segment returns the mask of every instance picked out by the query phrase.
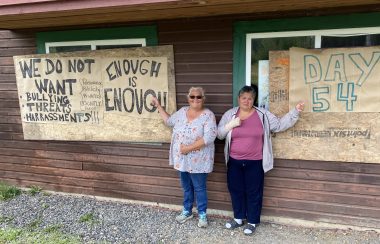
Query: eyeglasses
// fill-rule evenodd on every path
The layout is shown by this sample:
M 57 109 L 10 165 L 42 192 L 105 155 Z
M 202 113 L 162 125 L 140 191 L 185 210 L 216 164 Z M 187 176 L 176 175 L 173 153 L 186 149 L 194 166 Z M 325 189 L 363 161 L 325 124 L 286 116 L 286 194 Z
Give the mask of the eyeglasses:
M 194 98 L 201 99 L 203 98 L 203 96 L 198 96 L 190 95 L 189 98 L 192 99 L 196 99 Z

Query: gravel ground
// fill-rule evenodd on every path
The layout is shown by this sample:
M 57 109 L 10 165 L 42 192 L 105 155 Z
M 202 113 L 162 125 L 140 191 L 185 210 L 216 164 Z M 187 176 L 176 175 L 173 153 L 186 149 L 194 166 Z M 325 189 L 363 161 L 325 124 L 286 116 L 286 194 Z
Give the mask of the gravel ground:
M 179 224 L 174 221 L 177 212 L 162 208 L 112 201 L 102 201 L 89 197 L 82 197 L 54 194 L 47 195 L 40 192 L 33 196 L 24 193 L 14 199 L 0 203 L 0 228 L 13 227 L 57 228 L 62 232 L 81 236 L 83 243 L 94 243 L 98 242 L 107 243 L 229 243 L 348 243 L 380 243 L 380 234 L 372 231 L 361 232 L 350 230 L 332 230 L 297 227 L 266 223 L 260 225 L 253 236 L 246 236 L 242 233 L 242 229 L 231 231 L 224 229 L 225 218 L 217 216 L 209 216 L 209 227 L 205 229 L 197 228 L 197 217 L 183 224 Z

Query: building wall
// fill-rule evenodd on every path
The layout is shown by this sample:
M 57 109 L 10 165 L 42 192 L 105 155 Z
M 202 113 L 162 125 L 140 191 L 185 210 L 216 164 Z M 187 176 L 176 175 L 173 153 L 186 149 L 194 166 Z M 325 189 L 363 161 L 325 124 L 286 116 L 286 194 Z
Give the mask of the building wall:
M 40 30 L 11 32 L 0 29 L 0 180 L 23 186 L 38 185 L 45 189 L 77 193 L 173 204 L 181 204 L 182 198 L 177 172 L 168 165 L 168 144 L 158 145 L 140 145 L 116 142 L 72 142 L 50 141 L 24 141 L 23 137 L 12 56 L 36 53 L 35 32 Z M 266 174 L 265 183 L 263 214 L 268 215 L 380 228 L 380 164 L 305 161 L 287 160 L 275 160 L 275 169 Z M 174 45 L 177 98 L 178 108 L 186 104 L 186 94 L 189 86 L 202 85 L 206 90 L 206 105 L 214 111 L 218 119 L 232 105 L 232 47 L 233 19 L 229 18 L 224 19 L 209 18 L 200 20 L 190 19 L 157 22 L 160 45 Z M 209 208 L 231 210 L 228 191 L 226 185 L 226 171 L 223 159 L 223 142 L 217 141 L 216 158 L 214 172 L 210 174 L 208 183 L 209 197 Z

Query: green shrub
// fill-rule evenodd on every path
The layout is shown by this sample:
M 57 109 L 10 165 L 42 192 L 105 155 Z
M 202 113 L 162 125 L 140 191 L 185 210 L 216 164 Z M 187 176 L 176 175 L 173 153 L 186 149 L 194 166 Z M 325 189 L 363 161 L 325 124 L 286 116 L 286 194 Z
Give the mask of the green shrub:
M 0 182 L 0 200 L 4 201 L 15 197 L 21 194 L 21 190 L 18 188 L 14 186 L 12 186 L 2 182 Z

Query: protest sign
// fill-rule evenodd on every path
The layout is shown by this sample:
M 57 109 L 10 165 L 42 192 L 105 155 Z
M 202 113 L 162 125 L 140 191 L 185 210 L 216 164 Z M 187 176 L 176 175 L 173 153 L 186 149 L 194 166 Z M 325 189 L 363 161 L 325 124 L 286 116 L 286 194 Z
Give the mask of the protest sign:
M 273 139 L 274 154 L 276 158 L 306 160 L 334 161 L 374 163 L 380 163 L 380 155 L 377 151 L 380 147 L 380 114 L 377 107 L 372 103 L 380 104 L 374 95 L 380 92 L 378 79 L 373 76 L 379 69 L 376 64 L 378 47 L 364 48 L 313 50 L 294 48 L 289 52 L 283 51 L 276 51 L 270 52 L 270 109 L 278 116 L 282 116 L 296 105 L 300 101 L 305 101 L 306 109 L 302 112 L 299 120 L 295 126 L 282 133 L 277 133 Z M 336 53 L 353 54 L 366 60 L 360 64 L 368 67 L 355 68 L 348 66 L 343 70 L 340 60 L 331 55 Z M 310 66 L 309 61 L 305 56 L 312 53 L 319 62 L 315 62 Z M 326 87 L 327 83 L 330 93 L 312 93 L 318 91 L 319 87 Z M 354 84 L 350 91 L 350 80 L 342 81 L 337 77 L 350 77 Z M 315 81 L 318 73 L 323 74 L 320 81 Z M 317 53 L 326 54 L 325 58 L 318 57 Z M 323 72 L 323 67 L 330 67 L 330 71 Z M 332 67 L 336 67 L 333 77 L 331 72 Z M 310 77 L 314 77 L 315 82 L 305 82 L 310 81 Z M 350 71 L 343 71 L 349 67 Z M 360 63 L 359 59 L 352 58 Z M 335 64 L 331 65 L 333 58 Z
M 154 95 L 161 101 L 162 106 L 170 113 L 174 112 L 176 107 L 175 95 L 173 52 L 172 46 L 160 46 L 158 47 L 149 47 L 82 52 L 62 53 L 39 55 L 15 56 L 14 60 L 24 135 L 24 139 L 47 140 L 119 141 L 142 142 L 170 142 L 170 130 L 163 124 L 156 108 L 151 105 L 151 100 Z

